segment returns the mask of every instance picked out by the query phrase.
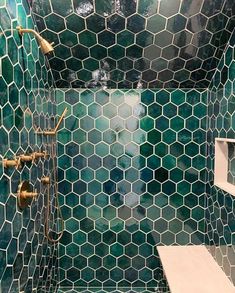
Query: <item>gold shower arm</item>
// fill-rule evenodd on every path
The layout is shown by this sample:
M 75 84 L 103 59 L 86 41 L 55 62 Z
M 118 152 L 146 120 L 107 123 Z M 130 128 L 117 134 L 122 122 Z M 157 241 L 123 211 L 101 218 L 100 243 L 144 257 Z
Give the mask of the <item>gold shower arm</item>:
M 25 33 L 31 33 L 35 36 L 38 41 L 42 51 L 44 55 L 45 55 L 54 51 L 53 47 L 51 46 L 55 43 L 50 43 L 46 40 L 38 33 L 35 30 L 31 29 L 24 29 L 20 26 L 17 26 L 16 28 L 21 36 Z
M 31 33 L 35 35 L 37 39 L 41 40 L 43 39 L 35 30 L 31 29 L 24 29 L 20 26 L 17 26 L 16 28 L 21 36 L 23 36 L 24 33 Z
M 62 123 L 62 121 L 64 118 L 68 110 L 67 107 L 66 107 L 63 112 L 54 130 L 56 134 L 56 132 L 57 132 L 59 128 L 61 123 Z
M 67 107 L 66 107 L 61 115 L 61 117 L 60 117 L 58 122 L 54 129 L 50 130 L 46 130 L 39 132 L 37 132 L 37 134 L 50 135 L 56 135 L 57 132 L 66 114 L 68 110 Z

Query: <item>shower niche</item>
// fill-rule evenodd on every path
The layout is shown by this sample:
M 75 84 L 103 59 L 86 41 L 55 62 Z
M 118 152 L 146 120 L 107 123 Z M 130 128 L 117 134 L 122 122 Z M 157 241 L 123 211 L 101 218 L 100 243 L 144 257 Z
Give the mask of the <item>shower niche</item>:
M 218 187 L 227 192 L 235 196 L 235 139 L 220 138 L 216 138 L 215 141 L 215 175 L 214 184 Z

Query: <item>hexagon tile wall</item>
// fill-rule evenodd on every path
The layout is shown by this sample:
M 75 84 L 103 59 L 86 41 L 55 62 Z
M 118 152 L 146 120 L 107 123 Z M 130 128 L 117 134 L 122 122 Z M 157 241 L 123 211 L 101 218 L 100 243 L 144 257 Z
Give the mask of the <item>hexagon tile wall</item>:
M 59 155 L 58 162 L 62 211 L 65 218 L 65 233 L 59 247 L 60 287 L 129 287 L 155 288 L 161 285 L 161 267 L 155 250 L 156 245 L 187 244 L 198 244 L 204 242 L 205 222 L 205 166 L 207 90 L 198 91 L 194 90 L 100 90 L 96 91 L 71 89 L 65 90 L 56 89 L 56 96 L 59 113 L 66 105 L 70 113 L 65 120 L 64 128 L 59 132 Z
M 235 200 L 234 196 L 230 195 L 213 185 L 214 173 L 213 167 L 214 163 L 214 137 L 221 137 L 234 138 L 235 134 L 235 102 L 234 98 L 235 88 L 235 30 L 217 69 L 209 89 L 208 102 L 208 112 L 209 116 L 208 131 L 208 156 L 209 186 L 207 195 L 207 205 L 208 209 L 206 215 L 206 222 L 208 234 L 208 242 L 210 250 L 212 254 L 228 276 L 235 285 L 235 252 L 234 248 L 235 230 L 235 223 L 234 219 L 235 211 Z M 234 177 L 234 168 L 232 174 Z
M 44 217 L 45 211 L 44 190 L 40 185 L 41 177 L 51 171 L 51 161 L 39 160 L 32 164 L 27 163 L 20 169 L 10 168 L 4 169 L 2 163 L 3 158 L 13 159 L 15 155 L 40 150 L 46 146 L 46 141 L 35 135 L 34 125 L 39 125 L 46 128 L 52 123 L 56 109 L 54 95 L 50 89 L 52 85 L 52 77 L 34 37 L 28 35 L 23 38 L 23 44 L 17 32 L 13 30 L 19 22 L 29 28 L 35 28 L 30 13 L 29 7 L 26 1 L 18 0 L 5 1 L 0 0 L 0 292 L 16 293 L 21 292 L 43 292 L 41 288 L 46 288 L 44 292 L 47 292 L 56 285 L 56 278 L 57 270 L 56 262 L 57 246 L 49 244 L 44 235 Z M 29 180 L 40 193 L 37 200 L 32 202 L 31 206 L 23 211 L 18 208 L 16 196 L 18 185 L 22 180 Z
M 35 135 L 34 125 L 39 125 L 43 128 L 51 126 L 54 121 L 56 97 L 58 114 L 67 106 L 69 112 L 58 135 L 58 162 L 59 198 L 65 220 L 65 231 L 57 252 L 57 246 L 48 244 L 44 236 L 44 217 L 45 209 L 43 193 L 25 212 L 18 209 L 15 194 L 20 180 L 28 179 L 40 190 L 40 177 L 51 172 L 52 160 L 36 162 L 31 166 L 25 164 L 21 170 L 5 169 L 0 164 L 0 292 L 56 292 L 56 285 L 60 286 L 58 292 L 64 292 L 68 288 L 104 290 L 118 289 L 122 292 L 133 288 L 138 292 L 160 291 L 169 292 L 155 247 L 159 245 L 210 244 L 209 250 L 235 284 L 234 243 L 234 198 L 213 186 L 213 172 L 214 136 L 233 137 L 235 127 L 234 110 L 234 65 L 234 33 L 223 56 L 222 55 L 233 28 L 234 0 L 38 0 L 30 1 L 35 21 L 39 30 L 45 38 L 55 42 L 55 53 L 49 60 L 58 89 L 52 90 L 52 75 L 34 37 L 29 35 L 24 36 L 22 45 L 18 34 L 12 30 L 18 23 L 29 28 L 35 28 L 26 0 L 0 0 L 0 140 L 0 159 L 46 147 L 49 141 Z M 205 147 L 208 139 L 208 159 Z M 56 274 L 59 262 L 59 280 Z M 79 90 L 72 87 L 88 87 Z
M 234 0 L 106 0 L 34 0 L 31 5 L 38 28 L 45 38 L 55 42 L 55 56 L 50 59 L 50 64 L 53 72 L 57 87 L 94 87 L 102 85 L 111 88 L 137 88 L 141 87 L 148 88 L 189 88 L 193 87 L 206 88 L 209 84 L 219 60 L 226 45 L 234 25 L 231 18 L 234 6 Z

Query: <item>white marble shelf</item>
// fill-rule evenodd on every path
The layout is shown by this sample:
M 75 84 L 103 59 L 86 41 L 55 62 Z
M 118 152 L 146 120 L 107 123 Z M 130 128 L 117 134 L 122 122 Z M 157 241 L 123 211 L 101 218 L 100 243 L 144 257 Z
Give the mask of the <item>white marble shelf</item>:
M 191 246 L 158 246 L 157 248 L 163 267 L 164 273 L 167 279 L 171 292 L 172 293 L 235 293 L 235 288 L 220 267 L 216 262 L 205 246 Z

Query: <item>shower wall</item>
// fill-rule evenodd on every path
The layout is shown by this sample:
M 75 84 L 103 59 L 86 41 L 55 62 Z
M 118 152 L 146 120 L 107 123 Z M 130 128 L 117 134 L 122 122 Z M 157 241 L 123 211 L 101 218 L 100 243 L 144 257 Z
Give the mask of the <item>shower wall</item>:
M 56 89 L 56 97 L 59 113 L 63 111 L 64 107 L 68 107 L 69 113 L 58 135 L 58 154 L 60 203 L 65 221 L 65 233 L 59 245 L 59 281 L 60 287 L 143 287 L 154 288 L 162 285 L 162 271 L 156 249 L 156 245 L 189 244 L 200 244 L 205 242 L 205 199 L 207 90 L 96 90 Z
M 41 188 L 40 181 L 41 177 L 51 171 L 51 161 L 38 160 L 34 164 L 26 163 L 21 169 L 9 168 L 3 168 L 2 162 L 3 158 L 13 159 L 15 155 L 45 149 L 46 140 L 35 134 L 34 126 L 48 127 L 53 122 L 52 118 L 55 110 L 54 92 L 50 90 L 52 83 L 51 74 L 39 49 L 35 38 L 26 34 L 22 40 L 14 29 L 19 24 L 29 28 L 34 28 L 28 5 L 25 0 L 9 1 L 0 0 L 0 7 L 0 265 L 0 292 L 43 292 L 46 286 L 45 292 L 50 292 L 50 287 L 55 284 L 56 266 L 56 247 L 48 243 L 44 236 L 45 202 L 46 198 L 44 196 L 45 189 Z M 18 184 L 24 180 L 29 180 L 40 195 L 25 211 L 18 208 L 16 195 Z
M 52 55 L 49 61 L 57 87 L 89 88 L 107 86 L 111 88 L 163 88 L 208 88 L 209 84 L 228 41 L 233 27 L 231 19 L 234 6 L 234 0 L 65 0 L 33 0 L 32 9 L 39 30 L 45 38 L 55 42 L 55 55 Z
M 235 285 L 235 252 L 234 248 L 235 238 L 235 221 L 234 217 L 235 209 L 235 197 L 214 186 L 214 141 L 215 137 L 228 138 L 234 138 L 235 132 L 235 101 L 234 97 L 235 87 L 235 31 L 234 31 L 220 62 L 210 86 L 208 100 L 208 117 L 209 121 L 208 128 L 208 157 L 207 161 L 209 172 L 209 180 L 207 194 L 207 205 L 206 220 L 209 249 L 212 254 L 228 276 Z M 230 154 L 232 159 L 231 164 L 231 175 L 234 176 L 234 167 L 233 163 L 235 154 L 234 151 Z

